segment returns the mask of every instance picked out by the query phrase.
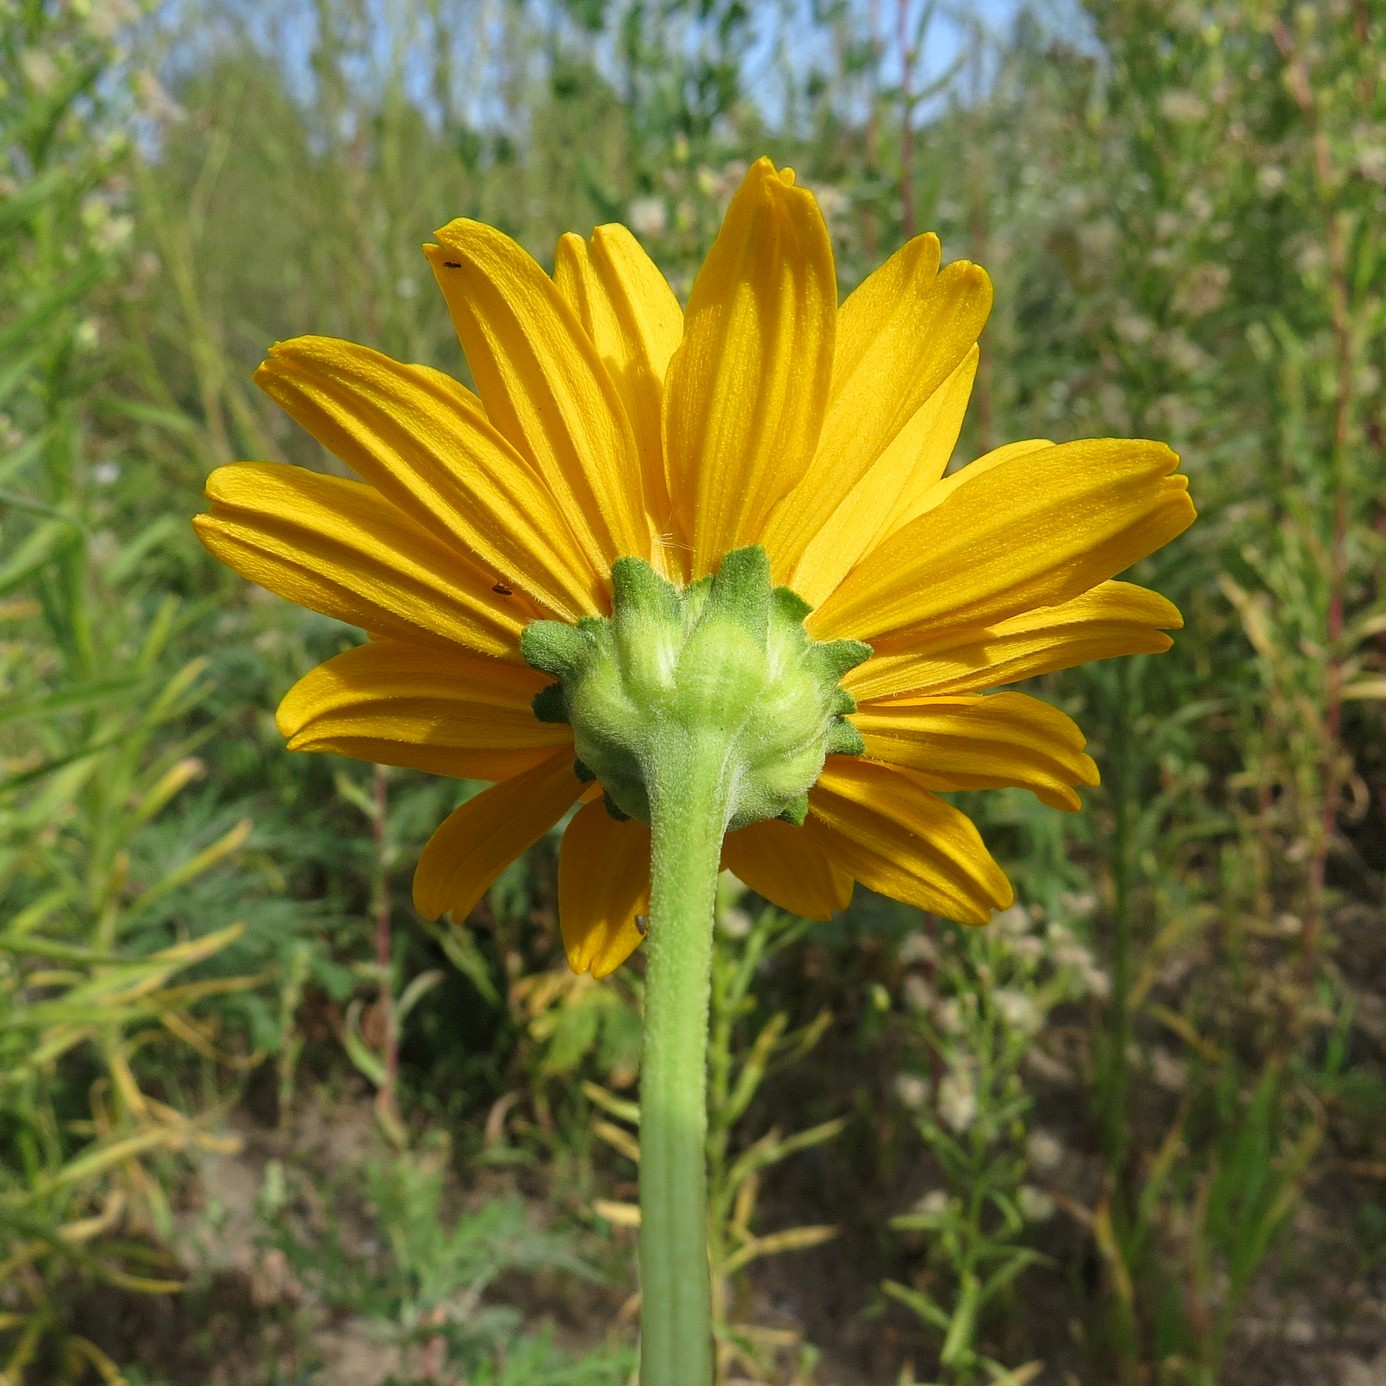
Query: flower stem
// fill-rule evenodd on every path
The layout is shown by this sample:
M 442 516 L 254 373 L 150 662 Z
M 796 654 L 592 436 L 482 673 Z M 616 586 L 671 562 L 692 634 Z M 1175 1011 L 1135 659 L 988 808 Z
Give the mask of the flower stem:
M 707 1044 L 715 894 L 730 790 L 726 748 L 718 739 L 687 737 L 670 746 L 651 788 L 652 870 L 641 1084 L 641 1386 L 711 1386 L 712 1344 L 706 1201 Z

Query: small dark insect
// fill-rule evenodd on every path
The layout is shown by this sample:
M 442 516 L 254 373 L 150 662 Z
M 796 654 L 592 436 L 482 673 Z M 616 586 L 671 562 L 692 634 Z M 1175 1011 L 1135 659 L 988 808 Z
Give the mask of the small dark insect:
M 513 589 L 502 583 L 498 582 L 491 587 L 493 592 L 502 596 L 509 596 L 513 594 Z
M 641 914 L 635 914 L 635 923 L 637 930 L 643 938 L 648 934 L 649 927 L 648 916 Z
M 460 262 L 454 262 L 448 261 L 443 263 L 445 268 L 453 269 L 457 269 L 462 267 Z

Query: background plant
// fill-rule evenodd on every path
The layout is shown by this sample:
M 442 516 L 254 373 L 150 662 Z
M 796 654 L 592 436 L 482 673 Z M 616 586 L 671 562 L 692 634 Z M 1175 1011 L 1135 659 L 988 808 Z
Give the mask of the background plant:
M 1027 1223 L 1041 1226 L 1056 1214 L 1055 1196 L 1028 1180 L 1031 1162 L 1052 1168 L 1059 1158 L 1052 1135 L 1031 1132 L 1032 1098 L 1023 1066 L 1057 1006 L 1109 992 L 1108 979 L 1066 924 L 1055 918 L 1044 931 L 1034 930 L 1026 906 L 1014 905 L 987 930 L 913 934 L 901 945 L 900 959 L 910 965 L 902 986 L 901 1040 L 906 1054 L 896 1081 L 896 1096 L 913 1117 L 918 1135 L 936 1162 L 938 1183 L 918 1197 L 913 1208 L 891 1220 L 894 1229 L 923 1235 L 927 1259 L 915 1284 L 887 1281 L 884 1290 L 939 1334 L 938 1364 L 948 1382 L 1006 1381 L 1017 1385 L 1037 1375 L 1042 1365 L 1034 1361 L 1012 1369 L 978 1352 L 983 1319 L 1013 1311 L 1015 1283 L 1027 1268 L 1048 1261 L 1026 1234 Z
M 170 653 L 187 607 L 140 571 L 142 559 L 172 527 L 167 516 L 148 515 L 133 532 L 116 536 L 106 489 L 119 475 L 120 463 L 102 458 L 101 425 L 92 399 L 107 387 L 99 346 L 103 324 L 87 301 L 116 274 L 131 228 L 118 173 L 129 149 L 118 137 L 92 147 L 85 125 L 123 97 L 109 86 L 121 55 L 112 32 L 91 16 L 61 17 L 38 7 L 7 31 L 2 63 L 11 192 L 0 225 L 7 319 L 0 338 L 3 353 L 5 553 L 0 575 L 7 635 L 0 661 L 6 696 L 0 727 L 5 759 L 0 795 L 0 1239 L 0 1356 L 6 1381 L 95 1373 L 116 1382 L 119 1367 L 97 1341 L 73 1329 L 65 1306 L 79 1289 L 103 1284 L 159 1296 L 179 1289 L 179 1269 L 168 1251 L 172 1152 L 233 1146 L 201 1113 L 214 1069 L 244 1067 L 250 1057 L 224 1049 L 206 1004 L 256 985 L 223 960 L 244 929 L 222 910 L 186 928 L 187 907 L 219 866 L 240 851 L 252 826 L 208 800 L 186 806 L 206 766 L 193 754 L 209 735 L 197 725 L 207 661 Z

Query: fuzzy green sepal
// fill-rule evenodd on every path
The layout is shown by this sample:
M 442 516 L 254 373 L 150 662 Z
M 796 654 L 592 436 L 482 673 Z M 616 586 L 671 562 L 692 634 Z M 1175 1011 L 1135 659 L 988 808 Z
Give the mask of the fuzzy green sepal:
M 836 718 L 831 725 L 827 734 L 826 745 L 827 754 L 858 756 L 865 754 L 865 744 L 860 732 L 853 724 L 842 718 Z
M 549 721 L 564 720 L 572 724 L 578 757 L 603 785 L 609 808 L 649 824 L 651 795 L 674 796 L 694 761 L 714 760 L 727 780 L 727 831 L 776 816 L 801 825 L 807 812 L 806 792 L 819 776 L 826 754 L 861 754 L 861 737 L 843 718 L 856 704 L 838 685 L 843 674 L 870 656 L 870 647 L 854 641 L 815 642 L 802 625 L 811 608 L 790 589 L 772 586 L 768 556 L 759 545 L 726 553 L 717 574 L 679 590 L 640 559 L 624 557 L 612 565 L 613 609 L 609 619 L 586 617 L 576 627 L 553 621 L 534 621 L 523 632 L 520 649 L 528 662 L 559 681 L 535 697 L 535 714 Z

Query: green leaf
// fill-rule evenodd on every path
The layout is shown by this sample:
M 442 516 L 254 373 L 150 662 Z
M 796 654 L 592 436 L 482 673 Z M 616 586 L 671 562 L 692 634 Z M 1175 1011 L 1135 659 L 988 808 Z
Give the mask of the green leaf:
M 81 539 L 80 530 L 69 520 L 51 519 L 38 526 L 27 535 L 16 550 L 0 568 L 0 596 L 6 595 L 26 582 Z
M 950 1319 L 940 1305 L 924 1292 L 916 1290 L 894 1281 L 885 1281 L 882 1287 L 887 1295 L 903 1304 L 925 1322 L 936 1328 L 941 1332 L 946 1333 L 950 1326 Z
M 65 309 L 83 299 L 106 273 L 106 261 L 91 258 L 54 290 L 24 311 L 0 331 L 0 358 L 6 357 L 9 353 L 47 330 L 51 331 L 54 322 Z
M 395 1002 L 393 1009 L 393 1021 L 397 1032 L 402 1029 L 409 1014 L 421 999 L 444 980 L 445 974 L 441 969 L 432 969 L 421 974 L 413 979 Z
M 502 998 L 492 979 L 489 964 L 471 932 L 462 926 L 445 925 L 430 921 L 419 921 L 420 925 L 439 946 L 452 964 L 467 978 L 481 995 L 493 1006 L 501 1006 Z
M 124 692 L 138 685 L 140 680 L 125 678 L 78 685 L 37 698 L 0 706 L 0 727 L 36 718 L 54 718 L 107 705 L 114 695 Z
M 388 1080 L 387 1069 L 381 1057 L 367 1045 L 360 1032 L 360 1020 L 363 1008 L 363 1002 L 359 998 L 351 1001 L 346 1013 L 346 1024 L 343 1034 L 344 1047 L 351 1062 L 376 1088 L 383 1088 Z

